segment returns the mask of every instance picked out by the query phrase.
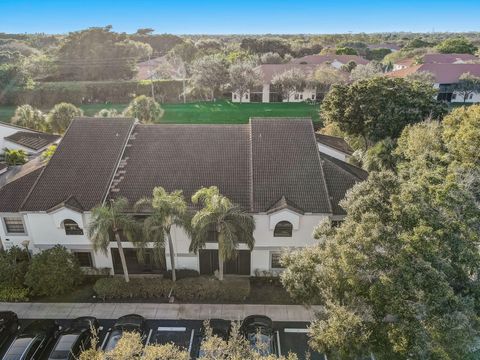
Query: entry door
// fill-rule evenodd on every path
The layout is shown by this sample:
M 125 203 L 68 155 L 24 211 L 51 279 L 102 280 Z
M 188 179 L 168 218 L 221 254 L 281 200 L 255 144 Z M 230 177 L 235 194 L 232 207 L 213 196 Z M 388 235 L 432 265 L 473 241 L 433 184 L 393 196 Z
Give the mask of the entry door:
M 237 250 L 237 256 L 229 260 L 224 263 L 224 273 L 227 274 L 246 275 L 250 275 L 250 250 Z M 214 274 L 214 270 L 218 270 L 218 250 L 200 250 L 199 256 L 200 262 L 200 274 L 210 275 Z

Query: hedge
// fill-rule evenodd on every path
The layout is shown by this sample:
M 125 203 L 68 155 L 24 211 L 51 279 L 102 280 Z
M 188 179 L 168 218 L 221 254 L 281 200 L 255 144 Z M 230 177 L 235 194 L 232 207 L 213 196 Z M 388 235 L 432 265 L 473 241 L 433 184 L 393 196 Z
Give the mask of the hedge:
M 28 298 L 29 290 L 30 289 L 24 288 L 13 287 L 7 286 L 9 287 L 4 287 L 0 288 L 0 301 L 5 302 L 25 302 L 29 300 Z
M 178 280 L 186 278 L 198 277 L 200 276 L 198 271 L 191 269 L 176 269 L 176 279 Z M 164 271 L 163 275 L 164 279 L 172 279 L 172 271 L 170 270 L 166 270 L 168 271 Z
M 99 279 L 94 286 L 94 290 L 99 297 L 105 300 L 124 299 L 152 299 L 167 298 L 172 287 L 176 298 L 183 302 L 242 302 L 247 298 L 250 293 L 250 282 L 248 278 L 231 278 L 220 281 L 215 278 L 211 277 L 200 276 L 181 279 L 173 283 L 170 279 L 154 278 L 131 278 L 129 283 L 126 283 L 122 277 L 111 277 Z
M 17 105 L 29 104 L 36 107 L 45 108 L 51 107 L 60 102 L 67 102 L 77 105 L 95 103 L 129 103 L 135 96 L 144 95 L 151 96 L 151 81 L 108 81 L 90 82 L 73 81 L 69 82 L 49 82 L 37 83 L 30 89 L 14 87 L 5 90 L 0 97 L 0 105 Z M 176 80 L 153 80 L 156 100 L 160 102 L 179 102 L 183 89 L 182 81 Z

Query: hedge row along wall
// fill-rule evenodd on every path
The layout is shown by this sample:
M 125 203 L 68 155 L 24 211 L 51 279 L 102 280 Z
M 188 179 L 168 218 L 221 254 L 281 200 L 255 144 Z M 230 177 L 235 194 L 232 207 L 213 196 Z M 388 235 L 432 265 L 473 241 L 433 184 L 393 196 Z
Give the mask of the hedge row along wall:
M 60 102 L 68 102 L 77 105 L 95 103 L 128 103 L 133 97 L 141 95 L 151 96 L 151 81 L 104 81 L 100 82 L 54 82 L 36 83 L 32 89 L 26 89 L 14 88 L 7 90 L 2 94 L 0 94 L 0 105 L 17 105 L 29 104 L 33 106 L 44 108 L 51 107 Z M 153 80 L 155 96 L 156 100 L 160 102 L 180 102 L 183 89 L 182 81 L 174 80 Z

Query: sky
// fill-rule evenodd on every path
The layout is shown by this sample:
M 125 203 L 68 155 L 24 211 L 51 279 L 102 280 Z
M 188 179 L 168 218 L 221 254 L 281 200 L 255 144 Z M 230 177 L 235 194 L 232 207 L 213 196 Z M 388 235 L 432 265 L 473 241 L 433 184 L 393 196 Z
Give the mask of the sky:
M 480 31 L 480 0 L 352 0 L 298 0 L 294 1 L 272 0 L 261 1 L 245 0 L 185 0 L 181 1 L 147 0 L 118 0 L 114 1 L 90 0 L 37 0 L 0 0 L 0 32 L 15 33 L 65 33 L 90 27 L 112 25 L 114 31 L 131 33 L 140 28 L 154 28 L 156 33 L 189 34 L 308 34 L 406 31 L 407 32 L 443 32 Z

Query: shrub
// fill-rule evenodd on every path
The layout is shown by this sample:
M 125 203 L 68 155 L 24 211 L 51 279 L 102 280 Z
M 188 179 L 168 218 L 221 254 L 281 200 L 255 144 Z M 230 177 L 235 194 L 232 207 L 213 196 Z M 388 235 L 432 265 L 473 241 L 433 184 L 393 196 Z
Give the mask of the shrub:
M 28 297 L 29 290 L 26 288 L 16 287 L 12 287 L 9 286 L 5 287 L 1 287 L 0 290 L 0 301 L 5 302 L 25 302 L 29 300 Z
M 193 278 L 198 277 L 200 276 L 198 271 L 191 269 L 176 269 L 176 274 L 177 280 L 183 279 L 186 278 Z M 171 279 L 172 277 L 172 272 L 173 271 L 169 270 L 163 273 L 164 279 Z
M 97 295 L 104 300 L 109 299 L 128 299 L 137 298 L 141 299 L 158 298 L 166 298 L 168 296 L 173 284 L 171 280 L 156 278 L 132 278 L 127 284 L 123 277 L 110 277 L 97 280 L 94 286 L 94 290 Z
M 73 290 L 82 280 L 82 273 L 78 261 L 74 255 L 61 246 L 58 245 L 50 249 L 45 250 L 33 257 L 25 278 L 25 284 L 32 290 L 32 294 L 37 295 L 59 295 Z
M 60 134 L 64 133 L 69 126 L 74 117 L 81 116 L 83 115 L 83 111 L 75 106 L 69 103 L 62 102 L 54 106 L 54 108 L 48 113 L 47 118 L 47 123 L 50 130 L 54 133 Z
M 250 292 L 250 282 L 248 278 L 231 278 L 220 281 L 215 278 L 202 276 L 195 278 L 186 278 L 177 281 L 175 285 L 175 296 L 179 299 L 184 302 L 200 301 L 201 302 L 207 301 L 222 302 L 243 302 L 248 296 Z
M 160 106 L 153 98 L 142 95 L 133 99 L 125 110 L 124 115 L 129 117 L 133 117 L 137 119 L 143 123 L 152 123 L 158 121 L 163 115 L 164 111 Z
M 9 149 L 5 148 L 4 151 L 4 155 L 5 161 L 8 166 L 15 166 L 25 164 L 28 160 L 28 155 L 24 150 L 18 149 Z
M 23 250 L 15 246 L 10 249 L 6 251 L 0 252 L 0 288 L 7 287 L 19 287 L 23 286 L 29 262 L 29 258 L 26 250 Z

